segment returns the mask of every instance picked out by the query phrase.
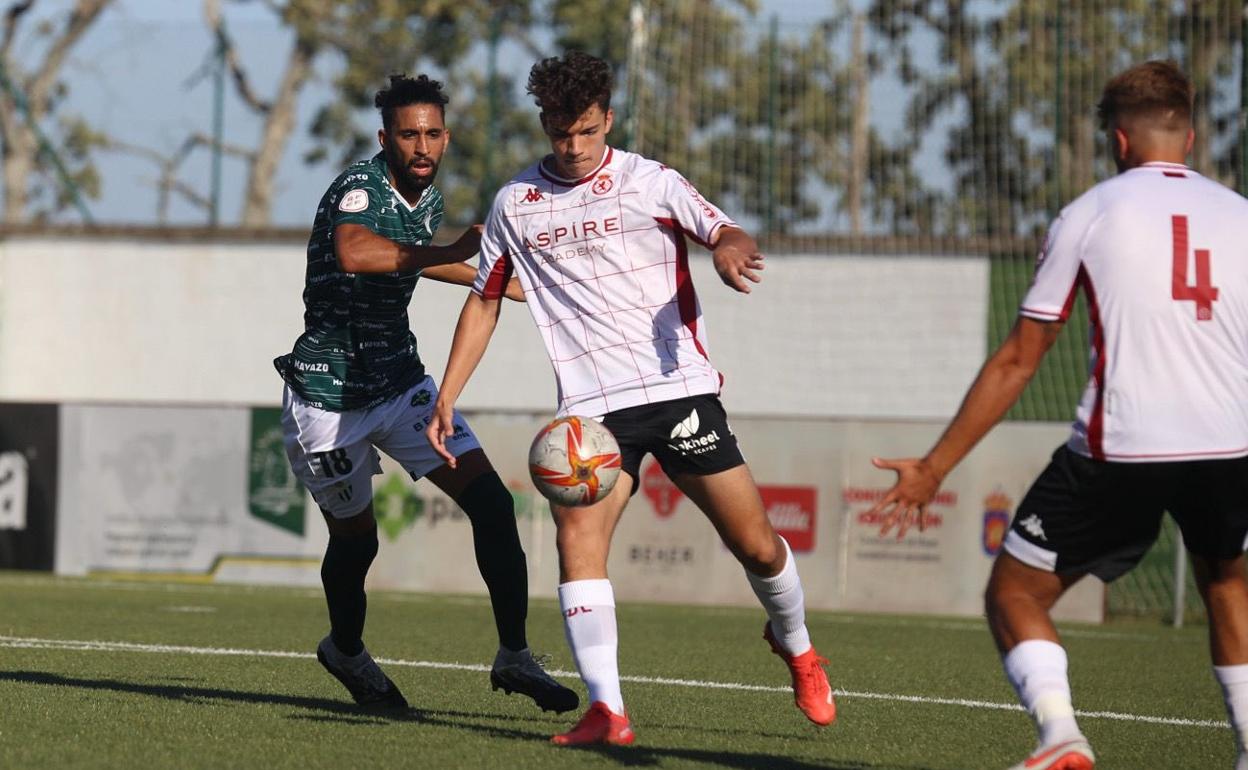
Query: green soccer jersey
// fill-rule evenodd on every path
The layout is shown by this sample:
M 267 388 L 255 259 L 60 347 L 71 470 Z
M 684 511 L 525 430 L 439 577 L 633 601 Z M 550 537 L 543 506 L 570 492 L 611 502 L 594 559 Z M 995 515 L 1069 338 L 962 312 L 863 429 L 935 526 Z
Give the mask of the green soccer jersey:
M 380 153 L 371 159 L 353 164 L 334 181 L 320 201 L 307 249 L 307 267 L 303 297 L 305 330 L 290 353 L 274 360 L 275 367 L 291 388 L 312 405 L 334 411 L 366 409 L 395 397 L 425 377 L 415 337 L 410 331 L 407 308 L 420 271 L 377 274 L 343 273 L 335 253 L 333 239 L 334 227 L 346 223 L 361 224 L 380 236 L 402 244 L 429 245 L 441 221 L 444 209 L 442 196 L 435 187 L 428 187 L 414 206 L 410 206 L 389 182 L 384 156 Z

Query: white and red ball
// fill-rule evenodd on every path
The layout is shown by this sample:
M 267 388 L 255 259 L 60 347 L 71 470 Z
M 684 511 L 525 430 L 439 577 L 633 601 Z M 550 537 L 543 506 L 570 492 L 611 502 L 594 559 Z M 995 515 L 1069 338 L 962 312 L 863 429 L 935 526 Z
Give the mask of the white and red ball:
M 537 489 L 553 503 L 566 506 L 584 506 L 593 504 L 606 497 L 614 487 L 621 469 L 620 449 L 614 437 L 606 427 L 593 419 L 570 416 L 553 420 L 540 430 L 530 447 L 529 456 L 530 475 Z

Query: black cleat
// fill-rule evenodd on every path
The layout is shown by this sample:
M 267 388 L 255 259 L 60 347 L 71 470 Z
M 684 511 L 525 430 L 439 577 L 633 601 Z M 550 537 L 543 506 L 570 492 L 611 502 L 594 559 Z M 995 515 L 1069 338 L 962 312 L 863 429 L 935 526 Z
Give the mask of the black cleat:
M 516 692 L 528 696 L 544 711 L 552 710 L 559 713 L 574 710 L 579 706 L 579 697 L 576 692 L 562 685 L 545 671 L 542 665 L 544 660 L 536 659 L 530 655 L 521 662 L 506 664 L 496 660 L 490 674 L 490 679 L 493 690 L 503 689 L 507 695 Z
M 317 658 L 324 668 L 345 686 L 359 706 L 371 710 L 405 710 L 409 708 L 409 704 L 397 687 L 384 673 L 366 650 L 353 657 L 344 656 L 335 646 L 328 635 L 318 645 Z

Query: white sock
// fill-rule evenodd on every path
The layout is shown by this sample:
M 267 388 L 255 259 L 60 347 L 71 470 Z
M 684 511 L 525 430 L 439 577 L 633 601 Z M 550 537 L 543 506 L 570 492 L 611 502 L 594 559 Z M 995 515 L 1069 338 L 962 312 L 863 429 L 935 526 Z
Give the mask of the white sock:
M 564 619 L 565 634 L 580 676 L 587 686 L 590 702 L 602 701 L 616 714 L 624 714 L 624 707 L 620 687 L 617 656 L 618 638 L 613 590 L 609 579 L 574 580 L 560 585 L 558 591 Z
M 1213 666 L 1215 675 L 1222 688 L 1228 715 L 1236 734 L 1239 747 L 1242 753 L 1248 745 L 1248 663 L 1243 665 Z
M 1067 657 L 1063 648 L 1057 643 L 1045 640 L 1026 640 L 1015 646 L 1003 659 L 1004 669 L 1022 704 L 1032 717 L 1039 733 L 1039 742 L 1042 747 L 1082 737 L 1075 718 L 1067 672 Z
M 777 575 L 770 577 L 762 577 L 746 571 L 747 578 L 768 616 L 772 632 L 777 642 L 790 656 L 803 654 L 812 648 L 812 644 L 805 624 L 804 595 L 792 552 L 787 542 L 781 537 L 786 553 L 785 565 Z

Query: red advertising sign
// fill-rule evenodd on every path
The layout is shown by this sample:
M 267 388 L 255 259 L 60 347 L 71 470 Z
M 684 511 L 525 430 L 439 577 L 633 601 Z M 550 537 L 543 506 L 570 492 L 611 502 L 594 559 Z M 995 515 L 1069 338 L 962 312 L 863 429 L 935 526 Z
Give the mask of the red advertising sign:
M 649 500 L 657 516 L 661 518 L 668 518 L 673 514 L 683 494 L 667 476 L 658 463 L 652 460 L 641 474 L 641 491 Z
M 759 489 L 767 515 L 776 531 L 786 539 L 794 552 L 809 552 L 814 550 L 815 540 L 817 505 L 817 489 L 812 487 L 761 486 Z

